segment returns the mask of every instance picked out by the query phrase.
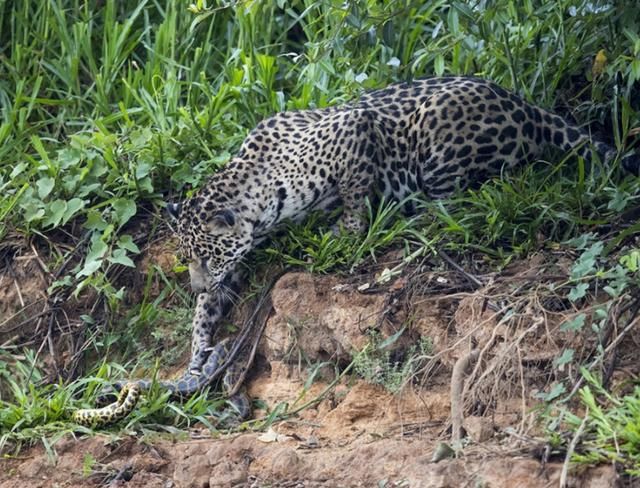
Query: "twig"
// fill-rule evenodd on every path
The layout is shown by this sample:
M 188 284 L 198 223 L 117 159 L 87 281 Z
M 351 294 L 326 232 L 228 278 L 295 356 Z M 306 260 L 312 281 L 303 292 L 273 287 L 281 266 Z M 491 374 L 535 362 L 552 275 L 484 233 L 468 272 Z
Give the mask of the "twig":
M 252 329 L 259 314 L 263 310 L 263 306 L 268 300 L 270 292 L 277 281 L 284 273 L 284 270 L 272 277 L 272 278 L 268 284 L 262 288 L 261 293 L 254 310 L 250 317 L 245 322 L 240 334 L 236 339 L 230 351 L 225 360 L 211 376 L 211 379 L 217 378 L 235 359 L 240 350 L 244 345 L 247 338 Z
M 10 323 L 13 319 L 24 313 L 26 309 L 38 304 L 44 300 L 39 298 L 39 300 L 25 305 L 25 306 L 15 313 L 10 316 L 1 323 L 0 324 L 0 333 L 8 333 L 20 328 L 30 322 L 48 313 L 46 308 L 34 315 L 6 329 L 2 330 L 5 325 Z
M 133 465 L 127 461 L 118 471 L 109 482 L 108 487 L 120 486 L 120 481 L 129 481 L 133 474 Z
M 56 357 L 55 351 L 53 343 L 53 327 L 54 321 L 58 323 L 56 319 L 55 314 L 52 313 L 49 321 L 46 339 L 48 343 L 49 353 L 51 357 L 55 371 L 56 376 L 60 376 L 60 371 L 58 361 Z
M 347 375 L 356 363 L 356 359 L 355 357 L 340 374 L 326 387 L 313 399 L 298 407 L 293 410 L 285 412 L 288 415 L 293 415 L 309 407 L 318 403 L 323 400 L 327 393 L 333 389 L 338 384 L 341 379 Z M 366 347 L 359 353 L 361 354 L 367 351 Z
M 552 274 L 542 273 L 540 274 L 527 274 L 503 275 L 499 275 L 494 278 L 495 283 L 501 282 L 508 281 L 532 281 L 539 282 L 553 280 L 568 280 L 568 274 Z
M 52 275 L 54 280 L 57 280 L 75 256 L 76 254 L 89 239 L 92 234 L 90 232 L 86 232 L 84 236 L 80 240 L 73 248 L 67 257 L 64 261 L 56 270 Z
M 580 425 L 572 439 L 568 447 L 562 469 L 559 484 L 559 488 L 567 488 L 567 479 L 570 461 L 570 459 L 574 452 L 578 442 L 586 426 L 589 415 L 589 410 L 587 406 L 585 413 L 585 415 Z
M 465 277 L 469 281 L 478 288 L 482 288 L 485 284 L 475 276 L 467 272 L 442 250 L 438 250 L 437 252 L 439 256 L 457 271 Z
M 34 256 L 40 267 L 42 272 L 48 274 L 50 277 L 53 276 L 46 265 L 41 258 L 34 245 L 32 241 L 30 243 L 31 250 L 33 251 Z
M 269 302 L 269 307 L 263 307 L 260 328 L 257 332 L 253 342 L 252 348 L 244 365 L 242 371 L 232 389 L 226 393 L 231 397 L 237 393 L 244 383 L 246 376 L 253 362 L 260 340 L 262 337 L 273 305 Z
M 14 278 L 13 280 L 14 284 L 21 306 L 24 310 L 25 307 L 25 304 L 21 290 L 19 285 L 16 279 Z

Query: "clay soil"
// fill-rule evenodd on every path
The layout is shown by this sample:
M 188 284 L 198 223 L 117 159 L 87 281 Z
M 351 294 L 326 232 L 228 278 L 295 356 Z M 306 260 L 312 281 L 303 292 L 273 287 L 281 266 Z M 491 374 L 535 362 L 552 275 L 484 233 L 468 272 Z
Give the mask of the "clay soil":
M 429 276 L 418 270 L 412 276 L 402 275 L 380 285 L 375 282 L 376 273 L 346 278 L 292 272 L 281 277 L 272 293 L 273 308 L 248 385 L 250 395 L 272 408 L 286 402 L 291 409 L 319 397 L 333 378 L 336 370 L 329 366 L 311 385 L 305 385 L 308 371 L 303 365 L 329 361 L 339 369 L 349 363 L 352 353 L 365 347 L 375 330 L 379 341 L 390 337 L 406 326 L 406 332 L 390 346 L 394 358 L 427 337 L 433 349 L 400 391 L 392 394 L 380 384 L 349 374 L 310 407 L 262 432 L 213 433 L 197 426 L 184 436 L 144 436 L 139 432 L 64 437 L 55 444 L 53 458 L 39 445 L 0 459 L 0 488 L 109 486 L 146 487 L 533 487 L 559 486 L 565 455 L 544 456 L 544 439 L 531 409 L 536 403 L 536 393 L 549 385 L 553 378 L 540 372 L 572 337 L 548 338 L 549 331 L 559 321 L 551 315 L 541 324 L 532 319 L 517 325 L 520 335 L 505 326 L 485 300 L 487 289 L 472 291 L 454 271 Z M 437 454 L 451 438 L 451 375 L 454 364 L 471 349 L 486 348 L 486 355 L 472 385 L 466 382 L 464 448 L 451 458 Z M 627 486 L 612 465 L 584 468 L 570 466 L 566 486 L 585 487 Z M 30 303 L 16 291 L 27 287 L 26 274 L 5 275 L 2 309 L 6 315 Z M 511 269 L 510 276 L 531 275 L 531 270 L 549 263 L 538 257 Z M 29 297 L 42 303 L 42 293 L 30 292 Z M 415 286 L 417 275 L 423 285 L 434 285 L 428 290 Z M 257 410 L 253 413 L 257 419 L 268 412 Z M 515 367 L 506 357 L 525 367 Z M 504 338 L 520 337 L 517 343 Z M 25 257 L 25 265 L 36 266 Z

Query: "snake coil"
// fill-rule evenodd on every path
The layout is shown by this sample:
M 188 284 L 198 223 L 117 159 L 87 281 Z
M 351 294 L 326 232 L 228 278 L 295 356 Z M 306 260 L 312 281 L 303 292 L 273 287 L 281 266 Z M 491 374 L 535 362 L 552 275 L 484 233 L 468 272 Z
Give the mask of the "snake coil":
M 114 391 L 103 391 L 98 398 L 98 404 L 108 403 L 115 396 L 115 390 L 119 392 L 115 401 L 101 408 L 83 409 L 75 411 L 72 415 L 72 420 L 78 424 L 90 427 L 102 427 L 116 422 L 127 416 L 135 407 L 143 391 L 148 391 L 153 384 L 153 380 L 143 379 L 138 381 L 117 382 L 113 385 Z M 230 339 L 225 339 L 213 347 L 199 375 L 188 373 L 173 381 L 166 380 L 157 382 L 160 387 L 171 392 L 171 396 L 179 398 L 186 398 L 198 392 L 213 382 L 220 375 L 223 364 L 229 353 Z M 230 414 L 239 419 L 246 419 L 251 413 L 251 402 L 243 386 L 238 392 L 230 395 L 228 401 L 231 406 Z M 243 372 L 234 362 L 224 369 L 223 386 L 227 392 L 232 392 Z

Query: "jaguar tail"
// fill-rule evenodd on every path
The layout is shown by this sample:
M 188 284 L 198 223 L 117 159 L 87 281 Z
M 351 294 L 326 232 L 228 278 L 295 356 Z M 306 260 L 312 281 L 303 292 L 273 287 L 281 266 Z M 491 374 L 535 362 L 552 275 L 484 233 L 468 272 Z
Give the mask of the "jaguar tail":
M 541 138 L 544 142 L 567 152 L 573 151 L 588 162 L 592 160 L 594 150 L 601 161 L 607 164 L 615 160 L 618 154 L 615 148 L 606 143 L 592 139 L 586 131 L 568 122 L 559 116 L 538 108 L 534 116 L 540 125 Z M 623 156 L 620 160 L 623 169 L 635 175 L 640 175 L 640 156 L 634 153 Z

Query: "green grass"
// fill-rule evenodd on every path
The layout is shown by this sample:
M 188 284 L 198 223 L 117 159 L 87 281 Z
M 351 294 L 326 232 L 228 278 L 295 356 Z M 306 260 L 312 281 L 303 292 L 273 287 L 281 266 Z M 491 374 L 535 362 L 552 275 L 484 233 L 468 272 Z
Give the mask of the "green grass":
M 197 2 L 189 8 L 185 2 L 52 0 L 41 2 L 0 0 L 0 243 L 15 233 L 49 249 L 44 259 L 53 271 L 68 261 L 70 248 L 86 244 L 50 286 L 82 296 L 92 290 L 106 305 L 82 318 L 87 335 L 94 338 L 86 361 L 96 377 L 105 379 L 102 360 L 116 361 L 154 346 L 141 339 L 164 322 L 188 323 L 189 298 L 170 278 L 160 277 L 167 291 L 152 297 L 147 286 L 142 304 L 127 304 L 117 277 L 133 264 L 148 238 L 155 237 L 165 202 L 189 196 L 226 163 L 251 128 L 264 117 L 281 110 L 323 107 L 350 100 L 363 91 L 395 81 L 436 74 L 466 74 L 489 78 L 535 102 L 587 125 L 623 152 L 635 143 L 632 130 L 640 126 L 640 7 L 622 2 L 612 5 L 584 0 L 534 1 L 357 0 L 347 3 L 336 0 Z M 587 169 L 576 159 L 549 153 L 546 161 L 442 202 L 424 202 L 420 214 L 404 219 L 394 203 L 369 210 L 370 230 L 365 236 L 333 235 L 321 215 L 288 227 L 278 239 L 255 253 L 257 264 L 272 261 L 303 267 L 314 272 L 347 272 L 369 263 L 392 245 L 404 248 L 406 263 L 439 247 L 458 252 L 482 252 L 497 266 L 542 247 L 590 232 L 626 237 L 625 231 L 611 225 L 621 212 L 638 204 L 638 183 L 615 167 Z M 64 385 L 30 386 L 28 370 L 40 371 L 40 363 L 28 351 L 4 361 L 0 389 L 0 425 L 6 432 L 3 443 L 48 438 L 73 428 L 63 419 L 69 408 L 92 402 L 94 377 Z M 127 425 L 164 422 L 182 428 L 214 406 L 201 395 L 181 408 L 162 397 L 149 399 Z M 592 70 L 597 52 L 604 49 L 607 61 L 600 69 Z M 112 367 L 124 376 L 137 362 Z M 141 237 L 135 230 L 144 222 L 153 230 Z M 154 361 L 141 355 L 148 368 Z M 1 244 L 1 253 L 14 252 Z
M 560 415 L 555 414 L 550 424 L 554 426 L 550 436 L 559 446 L 564 443 L 557 437 L 557 425 L 561 419 L 569 432 L 576 440 L 576 448 L 571 457 L 572 462 L 582 464 L 616 463 L 630 477 L 640 477 L 640 387 L 635 387 L 626 394 L 612 393 L 602 386 L 602 381 L 584 368 L 581 372 L 588 384 L 579 390 L 580 415 L 565 409 L 560 410 Z
M 75 424 L 69 420 L 72 412 L 79 408 L 94 408 L 102 387 L 113 381 L 130 377 L 131 372 L 137 370 L 139 364 L 149 362 L 149 353 L 127 363 L 101 363 L 90 375 L 67 384 L 46 384 L 44 372 L 38 366 L 35 357 L 31 352 L 21 361 L 2 352 L 0 356 L 0 378 L 8 387 L 8 400 L 0 399 L 0 451 L 9 453 L 18 451 L 25 444 L 30 444 L 36 440 L 41 441 L 48 449 L 52 448 L 56 440 L 72 432 L 91 433 L 92 429 Z M 224 398 L 209 393 L 208 389 L 183 402 L 169 400 L 169 392 L 153 387 L 141 399 L 132 413 L 125 419 L 102 430 L 130 432 L 134 430 L 146 435 L 156 432 L 174 434 L 199 422 L 213 431 L 228 428 L 223 425 L 217 425 L 213 419 L 219 417 L 225 406 Z M 147 377 L 156 378 L 161 364 L 156 360 Z M 7 371 L 11 367 L 11 376 Z

